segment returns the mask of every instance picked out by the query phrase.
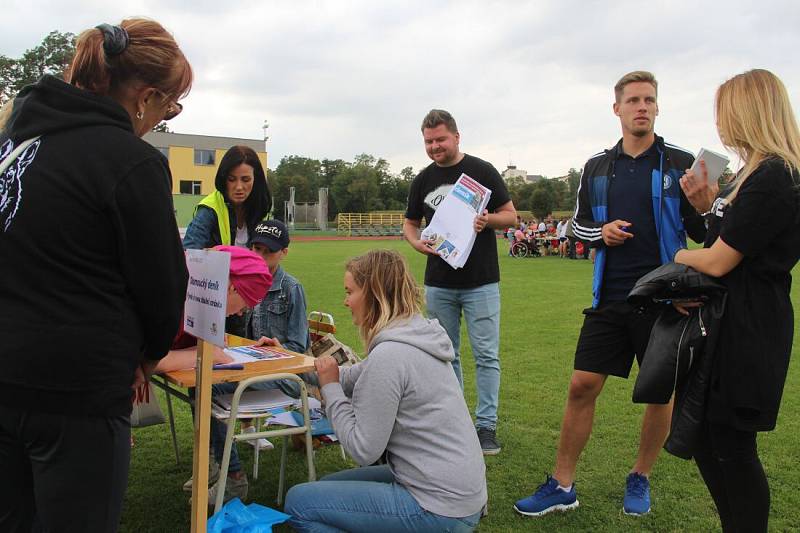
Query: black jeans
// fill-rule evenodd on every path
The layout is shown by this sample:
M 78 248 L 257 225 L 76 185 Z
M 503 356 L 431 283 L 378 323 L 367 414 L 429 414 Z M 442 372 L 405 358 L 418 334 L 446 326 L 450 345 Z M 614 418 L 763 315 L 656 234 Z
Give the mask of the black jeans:
M 766 532 L 770 505 L 770 494 L 768 482 L 757 452 L 756 433 L 740 431 L 728 426 L 707 424 L 695 460 L 717 508 L 724 532 Z
M 117 531 L 127 482 L 130 457 L 130 422 L 128 416 L 108 417 L 74 416 L 33 412 L 23 409 L 0 406 L 0 530 L 5 533 L 28 533 L 32 531 L 89 533 Z

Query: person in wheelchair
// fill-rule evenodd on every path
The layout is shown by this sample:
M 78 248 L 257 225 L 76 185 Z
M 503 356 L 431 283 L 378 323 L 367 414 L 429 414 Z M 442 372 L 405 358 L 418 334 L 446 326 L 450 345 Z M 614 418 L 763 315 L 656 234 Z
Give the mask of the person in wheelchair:
M 511 248 L 511 256 L 520 258 L 529 256 L 533 257 L 537 257 L 541 255 L 534 232 L 524 232 L 517 230 L 515 234 L 515 241 Z

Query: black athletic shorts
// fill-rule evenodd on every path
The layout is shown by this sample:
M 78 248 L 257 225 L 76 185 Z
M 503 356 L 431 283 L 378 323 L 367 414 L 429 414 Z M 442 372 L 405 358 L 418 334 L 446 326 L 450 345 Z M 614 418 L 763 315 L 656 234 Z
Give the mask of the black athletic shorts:
M 635 356 L 640 366 L 648 343 L 653 324 L 658 315 L 658 310 L 653 308 L 643 310 L 622 301 L 602 304 L 596 309 L 588 308 L 583 311 L 585 316 L 576 349 L 574 365 L 574 369 L 590 372 L 627 378 Z

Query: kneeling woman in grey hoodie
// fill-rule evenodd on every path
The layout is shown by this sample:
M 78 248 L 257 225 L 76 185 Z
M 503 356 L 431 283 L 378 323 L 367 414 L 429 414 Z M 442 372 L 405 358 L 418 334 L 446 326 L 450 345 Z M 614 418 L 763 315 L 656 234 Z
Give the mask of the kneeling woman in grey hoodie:
M 287 494 L 285 512 L 292 515 L 291 525 L 298 531 L 473 531 L 487 498 L 484 462 L 477 436 L 451 363 L 455 355 L 448 336 L 436 320 L 427 320 L 421 315 L 420 292 L 403 257 L 395 251 L 374 250 L 347 263 L 344 280 L 346 303 L 367 347 L 368 358 L 349 368 L 339 368 L 333 358 L 325 357 L 316 361 L 321 389 L 334 430 L 345 450 L 361 467 L 326 476 L 321 481 L 294 486 Z M 382 457 L 386 458 L 386 465 L 370 466 Z

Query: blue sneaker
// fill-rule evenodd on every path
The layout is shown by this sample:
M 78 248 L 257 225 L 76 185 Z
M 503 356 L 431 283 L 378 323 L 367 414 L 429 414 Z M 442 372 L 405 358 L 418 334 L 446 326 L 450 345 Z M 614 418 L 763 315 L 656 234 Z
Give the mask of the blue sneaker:
M 577 499 L 574 482 L 570 491 L 566 491 L 560 488 L 557 480 L 550 476 L 547 476 L 546 482 L 538 487 L 534 494 L 526 498 L 517 501 L 513 508 L 519 513 L 526 516 L 541 516 L 553 511 L 563 511 L 578 507 L 579 503 Z
M 646 514 L 650 511 L 650 486 L 648 478 L 641 474 L 635 472 L 628 475 L 626 482 L 626 490 L 624 499 L 623 510 L 625 514 L 629 515 L 638 516 Z

